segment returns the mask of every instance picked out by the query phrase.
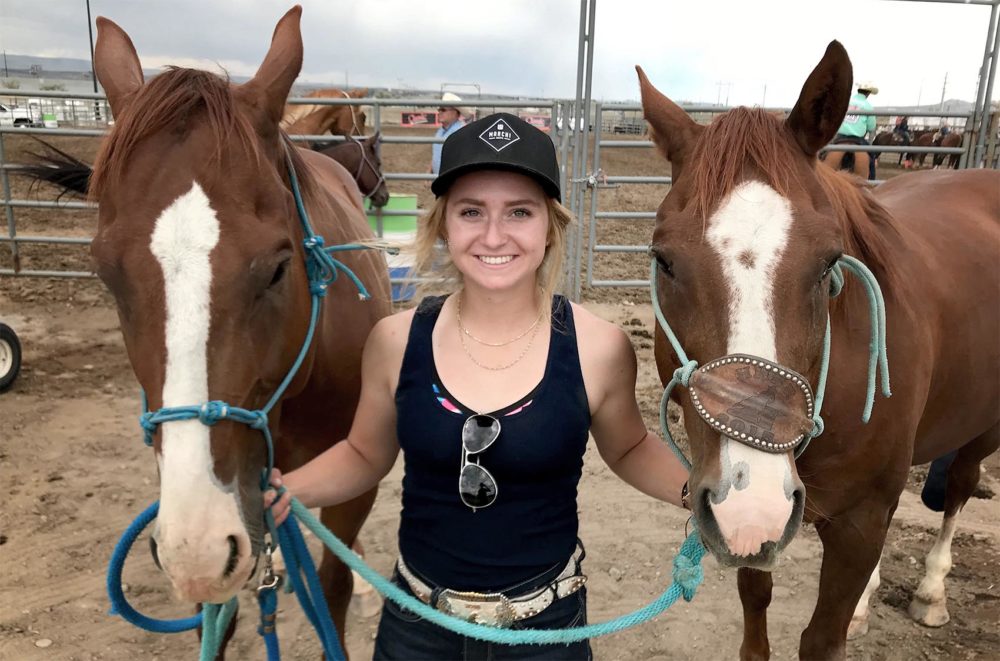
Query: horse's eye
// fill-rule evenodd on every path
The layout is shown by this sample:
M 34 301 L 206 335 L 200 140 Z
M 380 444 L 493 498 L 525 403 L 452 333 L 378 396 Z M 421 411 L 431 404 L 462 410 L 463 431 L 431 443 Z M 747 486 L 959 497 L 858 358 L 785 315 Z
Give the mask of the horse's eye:
M 831 272 L 837 264 L 843 254 L 838 253 L 838 254 L 828 259 L 820 277 L 820 281 L 824 280 Z
M 673 266 L 672 262 L 663 257 L 660 253 L 654 252 L 653 255 L 656 261 L 658 269 L 668 277 L 673 278 L 674 276 Z
M 284 277 L 290 263 L 290 259 L 285 259 L 277 265 L 271 279 L 268 287 L 272 288 L 278 284 Z

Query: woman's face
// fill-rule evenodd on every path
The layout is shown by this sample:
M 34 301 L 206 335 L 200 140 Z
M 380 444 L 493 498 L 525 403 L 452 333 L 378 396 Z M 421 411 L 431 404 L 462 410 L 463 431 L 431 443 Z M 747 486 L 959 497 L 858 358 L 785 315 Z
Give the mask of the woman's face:
M 540 185 L 526 175 L 496 170 L 483 170 L 461 176 L 451 186 L 446 207 L 445 228 L 450 256 L 468 284 L 491 290 L 511 289 L 527 282 L 535 283 L 537 270 L 545 257 L 549 220 L 546 196 Z

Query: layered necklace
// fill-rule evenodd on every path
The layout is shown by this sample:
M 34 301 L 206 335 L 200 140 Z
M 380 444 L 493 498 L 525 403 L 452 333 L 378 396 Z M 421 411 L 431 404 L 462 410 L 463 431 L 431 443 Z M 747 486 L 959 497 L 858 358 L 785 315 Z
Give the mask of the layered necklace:
M 460 293 L 457 298 L 456 314 L 460 333 L 460 341 L 465 352 L 472 362 L 481 368 L 493 371 L 499 371 L 507 369 L 521 361 L 530 349 L 539 330 L 541 320 L 544 315 L 544 308 L 540 311 L 538 316 L 532 324 L 522 332 L 511 339 L 496 343 L 488 342 L 478 338 L 464 327 L 461 316 L 462 294 Z M 529 340 L 521 352 L 510 362 L 497 366 L 486 365 L 481 362 L 472 354 L 466 341 L 466 337 L 483 346 L 500 347 L 509 345 L 525 337 L 530 333 Z

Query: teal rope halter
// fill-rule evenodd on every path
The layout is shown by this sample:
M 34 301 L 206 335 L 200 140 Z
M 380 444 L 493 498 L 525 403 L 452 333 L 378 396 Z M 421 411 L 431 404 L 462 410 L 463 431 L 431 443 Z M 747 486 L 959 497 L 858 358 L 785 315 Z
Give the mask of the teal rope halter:
M 850 270 L 863 283 L 869 301 L 871 336 L 869 347 L 869 363 L 866 401 L 862 417 L 864 424 L 869 422 L 874 402 L 877 372 L 881 373 L 881 392 L 886 398 L 891 396 L 886 345 L 886 315 L 884 299 L 875 275 L 860 261 L 844 254 L 835 264 L 831 271 L 830 294 L 834 298 L 841 292 L 844 282 L 843 268 Z M 661 397 L 660 408 L 661 433 L 675 455 L 687 469 L 691 470 L 691 463 L 678 446 L 669 431 L 667 420 L 667 406 L 673 389 L 678 385 L 688 387 L 691 376 L 699 366 L 698 362 L 688 357 L 664 315 L 660 306 L 657 289 L 658 268 L 656 260 L 652 258 L 650 269 L 650 286 L 654 315 L 677 356 L 681 366 L 675 370 Z M 812 417 L 813 427 L 795 450 L 796 459 L 804 452 L 810 441 L 823 433 L 825 425 L 820 414 L 825 394 L 831 348 L 831 331 L 829 315 L 827 315 L 819 377 L 815 394 L 815 405 Z

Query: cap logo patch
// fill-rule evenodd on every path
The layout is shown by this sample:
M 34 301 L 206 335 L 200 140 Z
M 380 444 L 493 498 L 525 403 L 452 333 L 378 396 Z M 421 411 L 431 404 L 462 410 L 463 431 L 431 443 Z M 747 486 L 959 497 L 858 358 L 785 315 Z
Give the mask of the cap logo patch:
M 501 151 L 520 139 L 519 137 L 505 120 L 500 119 L 495 122 L 488 128 L 480 134 L 479 138 L 497 152 Z

